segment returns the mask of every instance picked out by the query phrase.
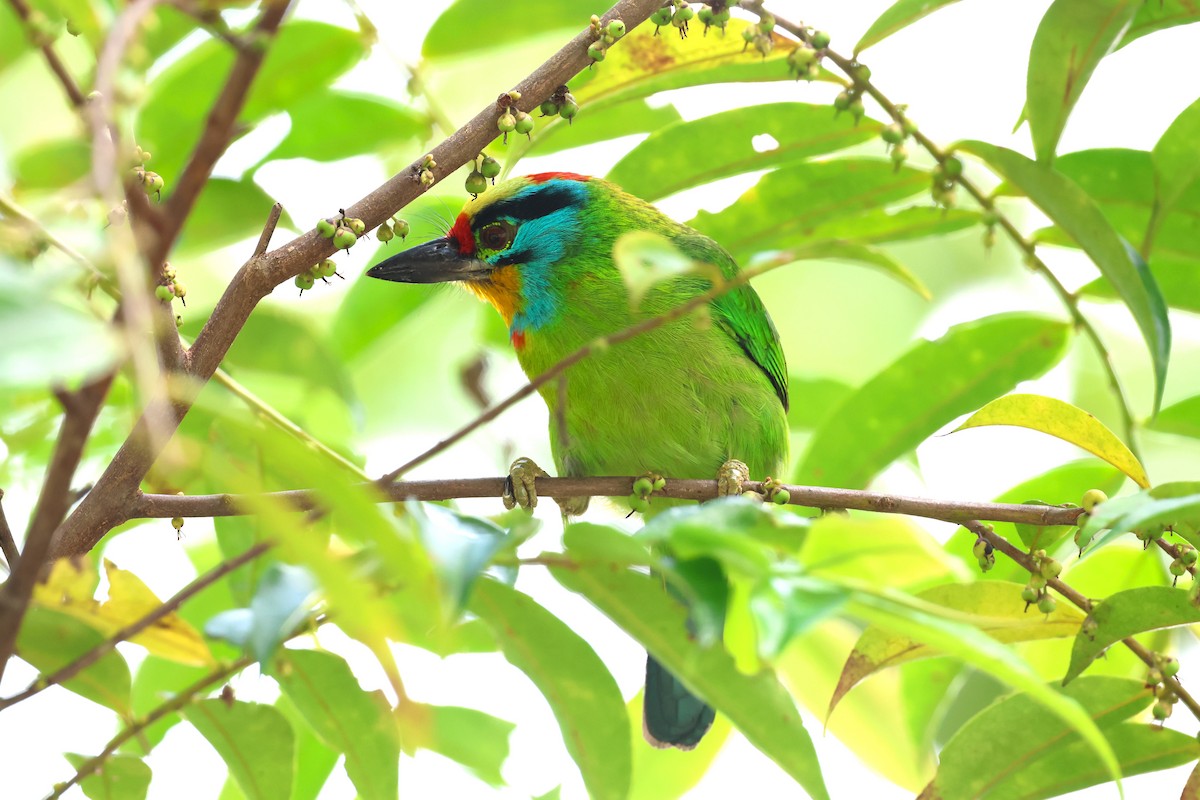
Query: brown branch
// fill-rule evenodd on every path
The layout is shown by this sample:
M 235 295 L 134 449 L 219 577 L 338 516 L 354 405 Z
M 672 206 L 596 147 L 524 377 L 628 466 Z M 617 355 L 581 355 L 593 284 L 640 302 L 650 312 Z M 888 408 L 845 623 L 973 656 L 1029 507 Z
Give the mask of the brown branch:
M 225 561 L 206 573 L 200 576 L 141 618 L 115 632 L 106 640 L 51 674 L 40 678 L 24 691 L 10 697 L 0 699 L 0 711 L 29 698 L 54 685 L 64 683 L 112 651 L 118 643 L 131 639 L 142 631 L 178 609 L 184 602 L 226 575 L 263 554 L 273 546 L 274 542 L 262 541 L 241 554 Z
M 864 491 L 822 487 L 776 484 L 790 493 L 790 504 L 827 510 L 853 510 L 917 516 L 959 523 L 977 519 L 1038 525 L 1073 525 L 1082 508 L 1071 507 L 935 500 Z M 214 517 L 244 515 L 251 506 L 244 496 L 226 494 L 194 496 L 147 494 L 134 499 L 129 510 L 129 518 Z M 379 502 L 410 500 L 433 501 L 464 498 L 501 497 L 506 478 L 488 477 L 390 483 L 379 496 Z M 536 490 L 540 497 L 623 496 L 631 494 L 634 477 L 602 477 L 568 478 L 541 477 L 536 479 Z M 668 479 L 664 489 L 654 493 L 653 497 L 703 501 L 717 498 L 717 481 L 709 479 Z M 312 490 L 289 490 L 266 495 L 302 511 L 320 508 L 319 495 Z M 747 491 L 762 491 L 762 482 L 752 481 L 745 484 Z M 360 485 L 378 493 L 378 483 Z
M 266 253 L 273 235 L 276 229 L 282 213 L 282 205 L 277 202 L 272 207 L 270 211 L 266 222 L 253 252 L 253 257 L 259 257 Z
M 1030 573 L 1040 573 L 1040 569 L 1029 554 L 1022 551 L 987 527 L 976 521 L 964 523 L 964 526 L 978 537 L 985 540 Z M 1086 613 L 1090 613 L 1094 607 L 1092 601 L 1059 579 L 1054 578 L 1047 580 L 1047 586 L 1053 589 L 1071 603 Z M 1173 691 L 1196 718 L 1200 720 L 1200 704 L 1187 691 L 1175 677 L 1164 677 L 1163 682 Z M 1133 638 L 1129 637 L 1121 640 L 1124 645 L 1149 667 L 1157 667 L 1154 654 Z
M 2 506 L 2 500 L 5 492 L 0 488 L 0 551 L 4 555 L 10 574 L 15 570 L 19 557 L 19 553 L 13 535 Z
M 210 109 L 203 132 L 189 160 L 176 182 L 165 205 L 166 228 L 150 258 L 151 265 L 161 263 L 167 256 L 218 160 L 224 153 L 234 136 L 237 117 L 241 111 L 275 34 L 291 4 L 290 0 L 270 0 L 250 33 L 252 45 L 240 49 L 220 95 Z
M 25 539 L 24 551 L 0 592 L 0 677 L 15 648 L 15 641 L 33 589 L 52 548 L 54 534 L 67 512 L 71 501 L 70 484 L 83 453 L 85 445 L 113 379 L 112 372 L 81 389 L 67 408 Z
M 71 105 L 77 109 L 82 108 L 86 103 L 85 97 L 50 43 L 46 43 L 39 46 L 49 66 L 58 79 L 64 90 Z M 33 11 L 24 0 L 8 0 L 21 19 L 32 39 L 37 35 L 32 26 Z
M 234 276 L 189 352 L 189 373 L 195 387 L 209 381 L 256 304 L 276 286 L 335 253 L 333 243 L 313 230 L 245 264 Z M 53 554 L 58 557 L 86 553 L 108 530 L 128 518 L 128 509 L 140 482 L 161 450 L 162 442 L 148 438 L 148 418 L 169 415 L 172 430 L 189 410 L 194 393 L 171 400 L 158 399 L 150 405 L 93 489 L 63 526 Z M 523 94 L 516 106 L 528 112 L 540 104 L 557 88 L 591 63 L 586 51 L 592 37 L 587 28 L 514 88 Z M 432 171 L 438 181 L 474 157 L 497 136 L 495 104 L 490 104 L 474 118 L 431 151 L 437 165 Z M 348 215 L 362 219 L 370 230 L 426 191 L 412 172 L 418 160 L 346 210 Z M 645 21 L 662 0 L 621 0 L 602 17 L 605 22 L 619 17 L 631 28 Z
M 126 742 L 130 740 L 164 717 L 180 710 L 195 701 L 198 695 L 212 685 L 227 679 L 254 662 L 252 657 L 244 656 L 236 661 L 220 666 L 181 691 L 173 698 L 161 704 L 146 715 L 122 730 L 112 738 L 101 752 L 80 766 L 76 772 L 69 780 L 55 785 L 47 800 L 54 800 L 85 778 L 92 774 Z

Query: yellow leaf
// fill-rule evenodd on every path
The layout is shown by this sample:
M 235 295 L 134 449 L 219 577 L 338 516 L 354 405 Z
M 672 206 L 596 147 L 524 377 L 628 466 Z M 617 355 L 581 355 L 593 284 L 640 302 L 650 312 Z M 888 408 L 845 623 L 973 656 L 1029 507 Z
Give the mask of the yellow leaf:
M 1021 427 L 1042 432 L 1076 445 L 1118 468 L 1143 488 L 1149 488 L 1150 483 L 1143 467 L 1136 457 L 1116 435 L 1092 415 L 1064 401 L 1036 395 L 1014 394 L 999 398 L 986 405 L 955 430 L 992 425 L 1005 425 Z

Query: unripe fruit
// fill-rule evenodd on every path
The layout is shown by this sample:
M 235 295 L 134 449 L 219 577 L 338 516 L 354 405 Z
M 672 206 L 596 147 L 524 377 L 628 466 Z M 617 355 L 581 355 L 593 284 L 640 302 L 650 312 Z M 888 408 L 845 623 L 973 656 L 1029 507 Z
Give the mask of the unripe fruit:
M 893 123 L 884 128 L 881 133 L 881 137 L 886 143 L 893 144 L 899 144 L 904 140 L 905 136 L 900 125 Z
M 143 174 L 142 182 L 147 194 L 159 194 L 165 185 L 163 178 L 156 173 L 148 171 Z
M 653 482 L 647 477 L 642 476 L 635 480 L 632 487 L 633 493 L 639 496 L 643 497 L 649 494 L 653 491 Z
M 871 69 L 864 64 L 855 63 L 851 65 L 850 70 L 852 77 L 859 82 L 865 82 L 869 80 L 871 76 Z
M 666 479 L 660 476 L 656 478 L 653 482 L 653 491 L 659 491 L 666 487 Z
M 854 98 L 847 91 L 842 91 L 835 99 L 833 103 L 834 107 L 837 111 L 844 111 L 849 109 Z
M 155 289 L 155 295 L 160 301 L 169 302 L 174 298 L 174 293 L 171 287 L 166 285 L 158 285 Z
M 1031 586 L 1026 586 L 1022 589 L 1021 596 L 1022 600 L 1028 604 L 1037 602 L 1039 596 L 1039 592 Z
M 991 547 L 985 539 L 977 539 L 973 546 L 972 550 L 973 554 L 977 559 L 985 557 Z
M 1029 580 L 1029 585 L 1040 591 L 1046 587 L 1047 583 L 1047 579 L 1039 573 L 1032 573 Z
M 1087 513 L 1091 514 L 1097 505 L 1106 501 L 1108 497 L 1106 493 L 1098 489 L 1091 489 L 1084 493 L 1080 504 Z
M 175 315 L 175 322 L 177 329 L 182 327 L 183 323 L 182 315 Z
M 396 235 L 398 235 L 402 240 L 405 239 L 410 232 L 410 225 L 406 220 L 398 218 L 393 218 L 392 228 Z
M 569 121 L 573 119 L 578 113 L 580 108 L 577 102 L 571 97 L 569 95 L 560 108 L 559 112 L 561 116 Z
M 316 229 L 320 235 L 326 238 L 332 238 L 336 231 L 336 226 L 327 219 L 320 219 L 316 225 Z
M 171 519 L 171 523 L 175 530 L 180 531 L 184 524 L 184 520 L 180 517 L 175 517 Z
M 902 128 L 906 135 L 913 135 L 918 131 L 918 127 L 915 122 L 905 118 L 902 123 Z
M 670 6 L 657 9 L 650 17 L 650 22 L 658 27 L 664 26 L 670 23 L 673 13 Z
M 632 512 L 645 513 L 649 510 L 650 504 L 648 500 L 638 495 L 634 494 L 629 496 L 629 502 Z
M 342 227 L 338 227 L 333 239 L 335 246 L 340 249 L 348 249 L 354 245 L 357 239 L 353 231 L 348 228 Z
M 865 114 L 865 108 L 861 97 L 855 97 L 851 102 L 848 109 L 853 116 L 856 122 L 862 118 Z
M 302 291 L 314 288 L 315 280 L 311 273 L 305 272 L 296 276 L 294 280 L 295 285 Z
M 506 133 L 513 131 L 516 126 L 516 117 L 510 112 L 506 110 L 497 120 L 497 126 L 499 131 Z
M 169 281 L 173 280 L 176 276 L 176 270 L 171 266 L 169 262 L 165 262 L 162 271 L 163 277 Z
M 1187 549 L 1180 552 L 1180 558 L 1185 565 L 1186 566 L 1194 566 L 1200 558 L 1200 554 L 1194 549 Z
M 1169 570 L 1172 575 L 1178 577 L 1182 576 L 1187 573 L 1187 567 L 1178 559 L 1173 560 L 1169 566 Z
M 327 278 L 336 274 L 336 263 L 331 259 L 325 259 L 316 266 L 316 272 L 319 278 Z
M 181 299 L 185 297 L 187 293 L 187 289 L 186 285 L 176 280 L 173 284 L 173 292 L 175 296 Z
M 755 28 L 751 27 L 742 29 L 742 36 L 745 42 L 748 44 L 752 42 L 757 38 L 758 34 Z
M 600 42 L 593 42 L 588 48 L 587 53 L 589 58 L 594 62 L 599 62 L 604 60 L 606 56 L 606 47 Z
M 754 43 L 756 48 L 764 58 L 773 50 L 774 43 L 770 36 L 766 35 L 761 35 L 755 38 Z
M 481 172 L 477 171 L 470 172 L 465 181 L 465 187 L 466 191 L 477 197 L 480 194 L 487 190 L 487 180 Z
M 810 38 L 811 46 L 819 50 L 829 46 L 831 39 L 830 35 L 823 31 L 815 31 Z
M 1173 658 L 1166 658 L 1163 662 L 1161 669 L 1163 675 L 1167 678 L 1171 678 L 1178 674 L 1180 667 L 1179 662 Z
M 518 111 L 516 115 L 515 126 L 515 132 L 519 134 L 524 134 L 529 135 L 533 129 L 535 124 L 533 118 L 525 112 Z
M 942 164 L 942 167 L 945 175 L 950 178 L 956 178 L 961 176 L 963 168 L 962 162 L 956 156 L 948 156 Z
M 787 505 L 790 501 L 790 493 L 788 490 L 780 488 L 774 492 L 771 498 L 774 503 L 778 505 Z
M 908 152 L 906 147 L 902 144 L 897 144 L 891 149 L 890 158 L 896 168 L 897 172 L 901 166 L 908 158 Z
M 1172 705 L 1159 700 L 1154 706 L 1152 710 L 1152 714 L 1156 720 L 1163 721 L 1170 717 L 1172 710 Z
M 714 18 L 714 12 L 707 6 L 702 6 L 697 13 L 696 18 L 700 23 L 704 24 L 706 28 L 712 25 Z
M 989 572 L 995 565 L 995 557 L 994 553 L 989 552 L 985 557 L 978 559 L 979 566 L 982 572 Z
M 1040 569 L 1042 576 L 1049 580 L 1056 578 L 1061 574 L 1062 566 L 1057 560 L 1050 559 L 1043 562 Z
M 498 160 L 490 156 L 486 156 L 481 162 L 479 170 L 485 178 L 492 179 L 496 178 L 502 172 L 502 166 Z
M 760 18 L 758 25 L 759 29 L 763 34 L 770 34 L 774 29 L 776 22 L 775 18 L 769 14 L 763 14 Z
M 393 239 L 395 235 L 390 226 L 385 222 L 378 227 L 376 231 L 376 238 L 381 242 L 385 243 Z
M 348 217 L 343 220 L 345 226 L 349 228 L 356 236 L 360 236 L 364 234 L 366 230 L 365 224 L 361 219 Z
M 1054 612 L 1057 606 L 1055 599 L 1051 595 L 1045 594 L 1038 600 L 1038 610 L 1045 614 L 1050 614 Z
M 621 19 L 614 19 L 609 22 L 606 30 L 609 36 L 612 36 L 614 39 L 618 39 L 624 36 L 626 32 L 626 25 Z
M 540 105 L 539 110 L 542 116 L 556 116 L 559 112 L 559 108 L 558 104 L 551 100 L 547 100 Z
M 805 69 L 810 65 L 814 63 L 816 59 L 816 55 L 815 51 L 807 47 L 801 46 L 795 49 L 788 55 L 788 62 L 798 69 Z

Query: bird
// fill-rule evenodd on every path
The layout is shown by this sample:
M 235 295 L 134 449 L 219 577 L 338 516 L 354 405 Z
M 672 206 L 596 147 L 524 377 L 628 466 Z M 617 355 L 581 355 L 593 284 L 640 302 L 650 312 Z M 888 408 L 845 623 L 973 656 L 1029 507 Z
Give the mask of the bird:
M 404 283 L 455 282 L 496 309 L 504 320 L 520 366 L 532 380 L 581 347 L 651 317 L 659 316 L 712 288 L 715 268 L 725 280 L 739 272 L 733 257 L 715 241 L 667 216 L 650 204 L 601 179 L 568 172 L 547 172 L 509 179 L 468 201 L 446 235 L 395 254 L 367 270 L 368 277 Z M 718 478 L 719 494 L 738 494 L 749 475 L 778 475 L 788 459 L 788 372 L 778 333 L 758 293 L 746 282 L 708 302 L 700 315 L 686 315 L 586 357 L 565 371 L 565 391 L 552 380 L 538 390 L 549 409 L 551 451 L 559 476 L 650 475 L 678 478 Z M 714 711 L 648 654 L 642 726 L 646 740 L 657 748 L 693 749 L 714 722 Z M 656 283 L 635 305 L 614 259 L 614 247 L 622 235 L 645 231 L 664 238 L 695 263 L 709 267 Z M 529 458 L 517 458 L 506 483 L 505 505 L 536 506 L 535 479 L 548 474 Z M 556 498 L 566 518 L 584 513 L 589 498 Z

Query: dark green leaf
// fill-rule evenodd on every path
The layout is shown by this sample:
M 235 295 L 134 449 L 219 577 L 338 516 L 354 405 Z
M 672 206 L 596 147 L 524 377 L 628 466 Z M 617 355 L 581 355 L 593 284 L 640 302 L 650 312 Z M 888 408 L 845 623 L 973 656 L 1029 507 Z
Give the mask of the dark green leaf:
M 64 613 L 33 605 L 27 610 L 18 635 L 16 645 L 16 654 L 44 674 L 49 674 L 69 664 L 103 642 L 107 637 L 81 621 Z M 63 686 L 73 692 L 126 716 L 131 715 L 131 674 L 124 657 L 117 651 L 110 651 L 95 663 L 64 682 Z
M 179 247 L 184 252 L 206 252 L 258 236 L 274 203 L 273 199 L 250 179 L 233 180 L 222 178 L 211 178 L 205 185 L 182 232 Z M 292 223 L 285 211 L 279 224 L 291 228 Z
M 1200 4 L 1195 0 L 1153 0 L 1142 4 L 1118 45 L 1122 47 L 1141 37 L 1157 31 L 1180 25 L 1186 25 L 1200 20 Z
M 460 514 L 454 511 L 435 505 L 409 501 L 406 506 L 410 516 L 415 522 L 422 542 L 438 572 L 450 607 L 460 609 L 466 605 L 472 585 L 497 551 L 505 542 L 503 529 L 489 521 Z
M 896 172 L 886 161 L 854 158 L 820 162 L 803 162 L 770 172 L 730 207 L 718 213 L 701 212 L 688 224 L 719 242 L 740 261 L 757 252 L 800 245 L 812 236 L 816 226 L 841 218 L 851 218 L 876 210 L 881 206 L 904 199 L 927 189 L 930 178 L 925 172 L 907 167 Z
M 1052 159 L 1070 113 L 1099 62 L 1114 47 L 1141 4 L 1142 0 L 1055 0 L 1044 16 L 1033 39 L 1028 68 L 1025 114 L 1029 122 L 1037 160 L 1047 162 Z
M 295 755 L 295 743 L 292 728 L 282 714 L 272 706 L 238 701 L 227 702 L 220 699 L 206 699 L 185 707 L 181 713 L 209 742 L 225 762 L 231 777 L 248 800 L 276 800 L 290 796 Z
M 451 759 L 468 768 L 475 775 L 490 785 L 498 787 L 504 784 L 501 769 L 509 753 L 509 737 L 516 726 L 512 723 L 471 708 L 429 705 L 413 702 L 401 703 L 397 710 L 405 752 L 410 754 L 417 748 L 427 749 Z
M 1163 586 L 1146 586 L 1118 592 L 1102 600 L 1094 606 L 1076 637 L 1069 666 L 1063 681 L 1064 686 L 1081 674 L 1093 660 L 1109 647 L 1122 639 L 1148 631 L 1200 623 L 1200 610 L 1191 601 L 1186 590 Z
M 428 134 L 429 124 L 425 115 L 382 97 L 328 89 L 306 95 L 286 109 L 292 124 L 287 136 L 261 162 L 298 157 L 325 162 L 366 154 L 381 154 L 396 149 Z
M 691 691 L 729 717 L 746 738 L 780 766 L 814 798 L 828 798 L 812 741 L 791 699 L 769 668 L 748 676 L 740 671 L 722 646 L 700 647 L 687 632 L 685 608 L 663 591 L 661 580 L 598 561 L 573 567 L 551 567 L 552 574 L 561 584 L 585 597 L 640 643 Z
M 960 209 L 943 209 L 930 206 L 914 206 L 892 212 L 882 209 L 874 209 L 857 216 L 834 219 L 814 227 L 808 235 L 815 240 L 851 240 L 867 244 L 876 244 L 905 241 L 934 236 L 941 236 L 971 227 L 979 223 L 980 216 L 978 212 Z
M 544 695 L 560 725 L 566 746 L 579 768 L 590 798 L 625 798 L 629 790 L 631 767 L 630 757 L 631 745 L 623 700 L 614 679 L 589 645 L 561 621 L 526 595 L 490 579 L 477 582 L 470 605 L 471 610 L 491 626 L 508 660 L 525 673 Z
M 1062 357 L 1070 330 L 1065 324 L 1039 316 L 1024 314 L 1000 315 L 952 327 L 940 340 L 921 342 L 849 397 L 815 434 L 796 474 L 795 483 L 861 488 L 888 465 L 954 419 L 1046 371 Z
M 80 787 L 85 795 L 91 800 L 142 800 L 146 797 L 152 776 L 151 769 L 137 756 L 117 754 L 109 757 L 92 773 L 82 779 Z M 68 753 L 64 755 L 76 770 L 89 760 L 88 756 Z
M 921 800 L 933 800 L 965 797 L 1024 798 L 1038 800 L 1110 780 L 1110 775 L 1077 735 L 1025 694 L 1015 694 L 994 703 L 965 724 L 942 749 L 937 776 L 921 795 Z M 1107 677 L 1086 677 L 1066 688 L 1064 694 L 1079 702 L 1104 733 L 1115 752 L 1125 776 L 1165 768 L 1196 758 L 1199 747 L 1193 738 L 1167 730 L 1124 721 L 1149 705 L 1154 697 L 1139 681 Z
M 958 0 L 898 0 L 874 21 L 855 46 L 854 51 L 857 54 L 939 9 Z
M 1101 272 L 1115 287 L 1135 318 L 1151 353 L 1156 383 L 1154 410 L 1160 407 L 1170 353 L 1171 332 L 1165 305 L 1158 288 L 1140 256 L 1118 237 L 1093 201 L 1075 184 L 1044 165 L 1038 164 L 1013 151 L 980 142 L 965 142 L 961 148 L 980 157 L 1007 180 L 1017 187 L 1087 252 Z
M 12 170 L 16 188 L 21 190 L 60 189 L 84 177 L 91 167 L 91 147 L 82 137 L 44 142 L 21 150 L 13 161 Z
M 764 169 L 825 154 L 857 144 L 877 135 L 882 125 L 874 121 L 855 122 L 849 115 L 836 116 L 828 106 L 797 103 L 775 103 L 734 109 L 695 120 L 662 127 L 626 155 L 612 169 L 606 177 L 634 195 L 653 201 L 692 187 L 733 175 Z M 703 156 L 691 148 L 676 146 L 677 142 L 703 142 Z M 756 146 L 754 139 L 766 135 L 776 142 Z
M 318 796 L 340 758 L 340 754 L 323 743 L 305 720 L 286 694 L 281 694 L 275 703 L 275 707 L 287 720 L 291 726 L 296 738 L 296 767 L 290 800 L 317 800 Z
M 1150 427 L 1156 430 L 1200 439 L 1200 396 L 1194 396 L 1169 407 L 1165 409 L 1150 423 Z
M 585 26 L 590 13 L 602 13 L 605 4 L 591 0 L 525 0 L 522 5 L 521 24 L 514 24 L 510 10 L 491 0 L 458 0 L 441 13 L 430 28 L 422 45 L 422 56 L 428 60 L 471 54 L 478 50 L 480 43 L 463 33 L 470 31 L 487 31 L 487 46 L 492 47 L 510 45 L 543 33 L 561 31 L 570 36 Z
M 287 650 L 281 653 L 272 674 L 300 713 L 324 743 L 345 756 L 345 768 L 359 795 L 366 800 L 392 800 L 397 796 L 400 737 L 391 709 L 382 692 L 364 692 L 345 660 L 335 654 L 314 650 Z

